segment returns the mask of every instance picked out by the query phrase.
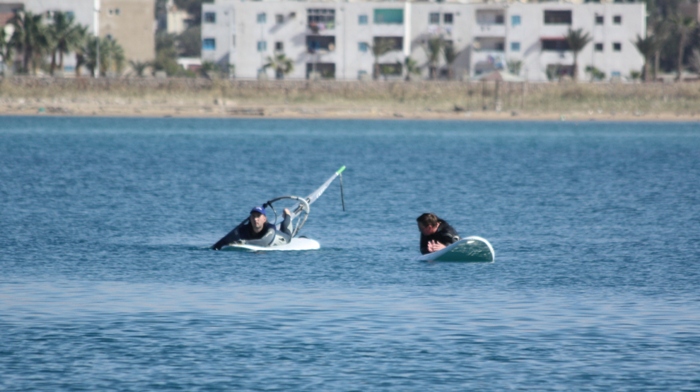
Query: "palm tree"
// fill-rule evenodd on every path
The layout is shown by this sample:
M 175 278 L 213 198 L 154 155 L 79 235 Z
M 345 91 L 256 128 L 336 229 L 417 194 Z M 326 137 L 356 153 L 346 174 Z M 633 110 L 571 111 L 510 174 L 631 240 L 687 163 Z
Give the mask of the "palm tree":
M 410 57 L 406 57 L 404 61 L 404 65 L 406 70 L 406 75 L 405 80 L 408 81 L 411 79 L 411 75 L 420 75 L 420 69 L 418 65 L 416 60 L 415 60 Z
M 374 44 L 371 48 L 374 59 L 374 70 L 373 79 L 376 80 L 379 78 L 380 73 L 379 60 L 378 58 L 394 49 L 394 44 L 393 40 L 384 38 L 375 38 Z
M 520 73 L 523 63 L 521 60 L 511 59 L 506 62 L 507 68 L 509 72 L 515 75 L 520 75 Z
M 677 74 L 676 81 L 680 81 L 683 67 L 683 56 L 687 43 L 688 35 L 697 27 L 697 21 L 691 17 L 679 15 L 672 17 L 671 21 L 673 28 L 679 37 L 679 44 L 677 64 Z
M 649 70 L 651 58 L 657 50 L 657 42 L 656 38 L 652 35 L 643 38 L 637 34 L 637 38 L 634 43 L 636 47 L 640 53 L 644 58 L 643 78 L 644 82 L 649 81 L 650 77 Z
M 74 24 L 74 19 L 72 15 L 58 11 L 53 13 L 53 22 L 48 29 L 52 42 L 51 59 L 51 74 L 53 75 L 56 67 L 63 71 L 64 58 L 64 54 L 73 51 L 78 48 L 84 36 L 81 29 L 87 28 Z M 58 53 L 58 65 L 55 59 Z
M 87 59 L 88 46 L 91 42 L 88 34 L 88 29 L 86 26 L 78 25 L 75 32 L 77 44 L 74 50 L 75 50 L 76 64 L 75 69 L 76 77 L 79 77 L 81 74 L 81 69 L 83 65 L 86 65 Z
M 573 30 L 569 27 L 568 33 L 565 37 L 571 51 L 573 51 L 574 58 L 573 67 L 573 73 L 572 77 L 575 82 L 577 80 L 578 68 L 577 57 L 578 59 L 578 53 L 585 48 L 586 45 L 591 42 L 592 39 L 588 33 L 584 33 L 582 29 Z
M 29 72 L 30 62 L 32 73 L 36 75 L 36 69 L 38 64 L 41 60 L 49 45 L 48 35 L 46 33 L 46 26 L 43 24 L 41 15 L 36 15 L 30 12 L 21 11 L 15 13 L 10 22 L 14 28 L 14 32 L 11 39 L 12 45 L 23 54 L 22 69 L 25 72 Z
M 281 80 L 285 78 L 283 77 L 293 71 L 293 62 L 291 59 L 287 58 L 285 54 L 281 53 L 278 53 L 273 56 L 268 56 L 266 60 L 267 62 L 263 67 L 264 71 L 268 68 L 273 68 L 275 71 L 275 78 Z
M 107 76 L 108 72 L 112 71 L 119 75 L 123 70 L 125 63 L 125 57 L 123 48 L 118 43 L 116 40 L 108 38 L 101 38 L 99 41 L 99 71 L 101 76 Z
M 436 79 L 437 75 L 437 68 L 440 56 L 442 52 L 445 45 L 443 44 L 445 43 L 442 37 L 433 37 L 427 40 L 427 46 L 424 48 L 426 52 L 428 58 L 429 70 L 430 79 Z
M 443 49 L 443 53 L 448 69 L 448 79 L 453 79 L 453 72 L 452 65 L 456 59 L 458 55 L 457 51 L 455 50 L 454 45 L 451 41 L 445 41 Z
M 150 66 L 151 66 L 151 62 L 145 62 L 130 60 L 129 63 L 131 67 L 134 71 L 138 77 L 143 77 L 146 69 Z

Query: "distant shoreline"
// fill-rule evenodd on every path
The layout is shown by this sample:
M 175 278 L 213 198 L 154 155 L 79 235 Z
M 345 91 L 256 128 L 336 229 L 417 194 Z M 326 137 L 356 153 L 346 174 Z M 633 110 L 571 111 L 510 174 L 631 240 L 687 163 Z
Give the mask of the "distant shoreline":
M 431 111 L 382 110 L 347 108 L 337 108 L 331 109 L 307 105 L 279 107 L 275 106 L 267 107 L 262 106 L 226 108 L 213 110 L 209 107 L 191 107 L 187 109 L 160 107 L 149 107 L 130 105 L 102 105 L 86 104 L 53 106 L 37 103 L 29 105 L 25 104 L 20 107 L 0 103 L 0 116 L 90 117 L 159 118 L 197 118 L 206 119 L 210 118 L 283 119 L 392 120 L 430 120 L 473 121 L 567 121 L 638 122 L 700 122 L 700 114 L 650 113 L 635 114 L 631 113 L 601 113 L 569 112 L 539 113 L 480 111 L 443 111 Z
M 331 119 L 394 119 L 484 121 L 559 121 L 700 122 L 700 85 L 696 83 L 654 84 L 526 83 L 440 81 L 394 82 L 300 81 L 259 81 L 184 79 L 144 79 L 36 78 L 25 76 L 0 79 L 0 115 L 19 115 L 129 117 L 218 118 Z

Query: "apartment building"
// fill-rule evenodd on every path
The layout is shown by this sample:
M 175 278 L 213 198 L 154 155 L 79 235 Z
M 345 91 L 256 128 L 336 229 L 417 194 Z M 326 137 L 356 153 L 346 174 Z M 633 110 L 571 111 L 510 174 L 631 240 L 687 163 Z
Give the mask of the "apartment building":
M 32 12 L 36 14 L 57 11 L 65 12 L 72 15 L 76 23 L 87 26 L 90 33 L 104 37 L 116 39 L 123 48 L 127 60 L 148 61 L 155 59 L 155 0 L 14 0 L 10 1 L 0 0 L 0 11 L 4 11 L 0 16 L 0 21 L 7 20 L 13 10 L 18 9 Z M 65 57 L 64 66 L 64 71 L 70 73 L 74 71 L 75 65 L 75 57 L 70 55 Z
M 393 49 L 378 58 L 382 72 L 388 78 L 399 78 L 406 74 L 403 65 L 406 56 L 416 60 L 424 78 L 429 77 L 430 62 L 427 45 L 431 38 L 440 37 L 455 49 L 455 60 L 448 66 L 441 55 L 438 66 L 438 75 L 451 75 L 459 79 L 472 78 L 495 69 L 506 69 L 508 63 L 520 63 L 519 76 L 532 81 L 544 81 L 563 73 L 572 73 L 573 57 L 564 38 L 569 29 L 582 29 L 594 39 L 578 55 L 578 76 L 583 79 L 587 65 L 603 71 L 607 78 L 626 77 L 643 67 L 643 59 L 633 44 L 637 35 L 646 36 L 645 3 L 572 3 L 568 2 L 512 3 L 402 2 L 392 1 L 339 2 L 274 0 L 253 1 L 235 0 L 216 0 L 211 4 L 203 4 L 202 37 L 202 60 L 235 65 L 235 76 L 242 78 L 258 78 L 269 56 L 283 52 L 294 64 L 294 71 L 285 77 L 292 79 L 302 79 L 317 75 L 322 77 L 348 80 L 369 77 L 373 72 L 375 59 L 371 48 L 380 41 L 392 43 Z M 269 77 L 274 76 L 272 71 L 266 71 Z

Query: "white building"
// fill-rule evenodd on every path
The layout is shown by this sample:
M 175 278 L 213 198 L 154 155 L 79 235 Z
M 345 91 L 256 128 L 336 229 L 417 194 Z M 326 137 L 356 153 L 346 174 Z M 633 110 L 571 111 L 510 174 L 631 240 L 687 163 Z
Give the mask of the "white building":
M 374 59 L 371 48 L 380 38 L 393 42 L 395 49 L 378 58 L 384 72 L 396 79 L 406 72 L 401 65 L 408 56 L 417 61 L 424 77 L 428 77 L 429 68 L 426 44 L 430 38 L 440 36 L 456 48 L 457 56 L 450 68 L 451 74 L 458 78 L 473 77 L 493 69 L 505 68 L 508 61 L 520 62 L 520 76 L 532 81 L 544 81 L 558 72 L 571 72 L 573 56 L 564 38 L 570 28 L 588 33 L 593 40 L 578 55 L 578 79 L 585 79 L 585 67 L 592 66 L 604 72 L 607 77 L 628 77 L 632 71 L 641 71 L 643 59 L 633 44 L 637 36 L 646 36 L 645 3 L 581 3 L 559 2 L 529 3 L 478 3 L 374 1 L 354 2 L 270 0 L 256 1 L 232 0 L 217 0 L 212 4 L 203 4 L 202 33 L 202 60 L 234 65 L 236 77 L 257 78 L 269 56 L 282 52 L 294 62 L 294 71 L 285 77 L 292 79 L 304 79 L 316 72 L 323 77 L 339 79 L 356 79 L 373 73 Z M 440 56 L 440 75 L 448 75 L 444 56 Z

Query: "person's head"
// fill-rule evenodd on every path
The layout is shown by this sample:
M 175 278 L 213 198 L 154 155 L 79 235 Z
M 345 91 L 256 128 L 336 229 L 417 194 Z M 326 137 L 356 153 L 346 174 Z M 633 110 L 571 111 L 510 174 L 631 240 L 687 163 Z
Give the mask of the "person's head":
M 252 228 L 255 233 L 259 233 L 263 228 L 267 220 L 264 207 L 260 206 L 256 206 L 251 210 L 250 215 L 250 220 Z
M 418 227 L 420 231 L 423 235 L 429 235 L 434 234 L 438 230 L 439 222 L 438 218 L 435 214 L 431 213 L 424 213 L 417 218 Z

